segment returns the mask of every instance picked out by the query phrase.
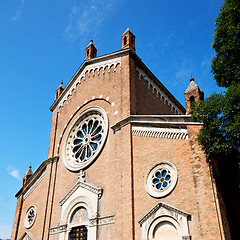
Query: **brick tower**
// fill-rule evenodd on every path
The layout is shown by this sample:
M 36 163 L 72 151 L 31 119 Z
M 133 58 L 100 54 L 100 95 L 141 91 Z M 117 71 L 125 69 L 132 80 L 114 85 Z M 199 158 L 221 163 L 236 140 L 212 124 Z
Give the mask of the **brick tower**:
M 227 233 L 228 224 L 222 222 L 223 216 L 219 210 L 219 202 L 205 157 L 195 140 L 198 132 L 202 125 L 192 121 L 190 116 L 185 114 L 185 109 L 157 78 L 152 73 L 135 53 L 135 37 L 128 28 L 121 38 L 121 50 L 101 56 L 96 57 L 96 48 L 91 41 L 86 50 L 85 60 L 65 87 L 61 84 L 56 93 L 55 100 L 51 107 L 52 119 L 48 157 L 27 180 L 16 195 L 18 199 L 11 239 L 58 240 L 129 240 L 164 240 L 200 239 L 204 240 L 229 239 Z M 201 92 L 192 80 L 185 94 L 188 109 L 192 96 L 201 99 Z

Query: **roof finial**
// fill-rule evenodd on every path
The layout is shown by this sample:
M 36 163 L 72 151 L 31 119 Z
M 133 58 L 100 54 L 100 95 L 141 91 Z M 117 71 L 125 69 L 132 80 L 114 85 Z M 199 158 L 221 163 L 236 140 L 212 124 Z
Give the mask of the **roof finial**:
M 192 75 L 191 73 L 190 83 L 192 81 L 194 81 L 194 77 L 193 79 Z

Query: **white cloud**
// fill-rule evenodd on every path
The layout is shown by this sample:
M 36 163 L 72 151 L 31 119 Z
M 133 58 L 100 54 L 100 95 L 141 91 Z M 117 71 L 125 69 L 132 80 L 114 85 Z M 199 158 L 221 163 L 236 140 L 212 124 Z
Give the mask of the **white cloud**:
M 93 29 L 97 29 L 101 26 L 102 22 L 108 18 L 109 18 L 116 6 L 116 4 L 119 4 L 119 1 L 115 0 L 101 0 L 103 1 L 95 0 L 91 0 L 89 1 L 85 1 L 81 2 L 82 6 L 78 5 L 73 6 L 70 11 L 69 16 L 68 23 L 65 29 L 64 33 L 65 37 L 69 39 L 69 40 L 73 40 L 80 37 L 85 37 L 86 34 Z
M 8 167 L 8 169 L 7 169 L 10 175 L 13 176 L 13 177 L 18 179 L 21 180 L 20 176 L 19 171 L 18 169 L 13 169 L 15 168 Z
M 0 239 L 10 239 L 12 227 L 12 225 L 2 224 L 0 222 Z
M 201 67 L 205 67 L 209 68 L 211 64 L 211 62 L 208 58 L 207 60 L 203 60 L 201 63 Z
M 20 0 L 19 3 L 19 4 L 16 10 L 15 9 L 15 13 L 13 17 L 12 15 L 12 21 L 16 22 L 14 21 L 16 21 L 21 17 L 22 13 L 23 6 L 25 2 L 25 0 Z

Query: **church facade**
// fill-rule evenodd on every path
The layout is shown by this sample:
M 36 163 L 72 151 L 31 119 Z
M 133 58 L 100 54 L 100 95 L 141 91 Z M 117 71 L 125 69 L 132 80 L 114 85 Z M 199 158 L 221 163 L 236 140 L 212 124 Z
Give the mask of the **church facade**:
M 48 155 L 48 159 L 44 161 L 34 173 L 29 169 L 24 176 L 22 186 L 16 195 L 17 203 L 11 238 L 13 240 L 33 239 L 68 240 L 108 240 L 112 239 L 127 240 L 181 240 L 200 239 L 204 240 L 231 239 L 228 235 L 228 226 L 224 213 L 220 208 L 221 205 L 208 163 L 196 140 L 198 132 L 202 125 L 191 120 L 189 109 L 192 101 L 203 100 L 203 93 L 192 79 L 185 93 L 187 110 L 183 107 L 145 65 L 135 53 L 135 35 L 127 28 L 121 39 L 121 50 L 97 58 L 97 50 L 92 41 L 87 47 L 85 60 L 65 87 L 61 84 L 56 91 L 55 100 L 50 109 L 53 113 Z

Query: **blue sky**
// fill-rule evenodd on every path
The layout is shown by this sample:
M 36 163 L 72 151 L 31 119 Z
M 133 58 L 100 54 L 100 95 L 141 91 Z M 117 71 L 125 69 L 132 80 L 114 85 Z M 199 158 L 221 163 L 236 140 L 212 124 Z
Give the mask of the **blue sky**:
M 0 168 L 1 179 L 0 184 L 0 238 L 10 238 L 16 203 L 15 194 L 21 187 L 21 180 L 31 162 L 34 171 L 47 157 L 51 120 L 51 113 L 49 109 L 54 99 L 55 89 L 59 86 L 61 81 L 66 85 L 83 61 L 86 47 L 92 38 L 98 50 L 98 56 L 119 50 L 121 46 L 121 35 L 129 27 L 136 37 L 136 51 L 139 57 L 178 100 L 185 106 L 183 94 L 187 87 L 192 73 L 196 82 L 207 96 L 214 91 L 221 91 L 216 85 L 210 67 L 211 59 L 214 54 L 211 45 L 213 41 L 214 21 L 218 14 L 223 0 L 124 0 L 60 0 L 56 1 L 12 0 L 0 0 L 0 79 L 1 83 L 0 120 L 0 151 L 1 155 Z

